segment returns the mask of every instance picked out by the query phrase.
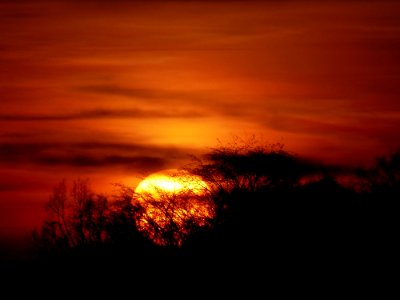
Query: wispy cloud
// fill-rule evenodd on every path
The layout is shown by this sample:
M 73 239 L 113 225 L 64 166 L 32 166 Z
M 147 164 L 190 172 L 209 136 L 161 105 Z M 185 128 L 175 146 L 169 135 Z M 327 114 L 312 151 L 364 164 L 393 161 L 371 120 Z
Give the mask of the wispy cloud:
M 133 98 L 138 98 L 151 99 L 168 96 L 171 96 L 171 93 L 169 93 L 147 88 L 131 88 L 123 87 L 115 85 L 107 84 L 101 85 L 100 83 L 95 85 L 90 85 L 80 86 L 75 89 L 82 92 L 91 93 L 104 94 L 121 96 Z
M 99 142 L 86 142 L 84 143 L 5 143 L 0 145 L 0 163 L 4 165 L 10 165 L 14 166 L 19 165 L 33 164 L 45 166 L 54 166 L 61 165 L 75 167 L 95 167 L 100 168 L 116 166 L 122 166 L 127 169 L 134 169 L 138 171 L 163 169 L 182 159 L 187 159 L 189 155 L 189 150 L 136 144 L 126 144 Z
M 206 116 L 199 111 L 191 110 L 172 109 L 166 110 L 144 109 L 121 109 L 117 110 L 101 109 L 96 109 L 94 110 L 90 110 L 72 113 L 58 114 L 0 114 L 0 121 L 69 121 L 87 119 L 95 119 L 130 118 L 134 119 L 147 118 L 200 118 Z
M 189 92 L 182 90 L 170 90 L 135 87 L 133 88 L 110 84 L 99 84 L 95 85 L 87 85 L 78 87 L 77 91 L 102 95 L 120 96 L 132 99 L 136 103 L 148 105 L 150 103 L 155 106 L 166 107 L 166 102 L 172 105 L 169 107 L 182 106 L 192 109 L 166 111 L 150 110 L 142 111 L 140 110 L 132 112 L 138 115 L 145 114 L 151 115 L 152 113 L 156 117 L 186 117 L 203 117 L 215 114 L 222 116 L 235 117 L 240 117 L 246 114 L 248 107 L 248 103 L 244 100 L 233 105 L 228 94 L 222 94 L 212 90 L 196 90 Z
M 165 168 L 168 164 L 168 159 L 160 157 L 144 156 L 123 156 L 119 155 L 103 156 L 75 155 L 67 155 L 63 156 L 59 155 L 45 155 L 37 157 L 36 162 L 42 165 L 48 165 L 52 166 L 61 165 L 66 165 L 74 167 L 106 167 L 115 166 L 119 165 L 129 169 L 144 170 L 156 170 L 161 168 Z
M 129 87 L 112 84 L 93 84 L 91 85 L 86 85 L 75 87 L 74 90 L 85 93 L 104 95 L 119 96 L 133 99 L 139 102 L 144 101 L 148 104 L 150 100 L 156 103 L 160 101 L 165 105 L 165 100 L 181 103 L 188 103 L 192 102 L 199 103 L 208 103 L 216 101 L 215 96 L 213 96 L 212 91 L 194 91 L 190 92 L 179 90 L 168 90 L 160 88 L 136 87 Z

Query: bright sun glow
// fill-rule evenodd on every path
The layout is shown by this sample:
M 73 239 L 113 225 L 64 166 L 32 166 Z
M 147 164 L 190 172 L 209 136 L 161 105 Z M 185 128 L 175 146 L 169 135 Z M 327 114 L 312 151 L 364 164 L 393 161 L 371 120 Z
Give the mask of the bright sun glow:
M 214 213 L 213 207 L 208 196 L 208 185 L 200 177 L 184 172 L 173 169 L 155 173 L 142 180 L 136 188 L 134 199 L 138 201 L 143 207 L 145 211 L 138 221 L 138 228 L 143 231 L 155 242 L 159 244 L 180 244 L 183 238 L 190 233 L 187 225 L 204 226 L 213 217 Z
M 186 174 L 180 174 L 181 172 L 171 170 L 161 173 L 156 173 L 151 175 L 147 177 L 142 181 L 139 184 L 135 190 L 135 192 L 141 194 L 145 193 L 149 193 L 158 198 L 160 193 L 164 193 L 173 194 L 183 192 L 188 190 L 196 194 L 202 194 L 207 187 L 207 185 L 202 179 L 197 176 Z

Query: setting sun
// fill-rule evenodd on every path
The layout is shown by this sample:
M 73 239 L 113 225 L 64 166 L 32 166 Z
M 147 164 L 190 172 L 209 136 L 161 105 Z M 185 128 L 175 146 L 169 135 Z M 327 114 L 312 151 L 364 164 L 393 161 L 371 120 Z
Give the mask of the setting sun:
M 213 207 L 209 201 L 209 189 L 207 183 L 198 176 L 192 175 L 187 172 L 181 171 L 175 169 L 171 169 L 152 174 L 141 181 L 135 190 L 134 198 L 144 209 L 144 213 L 137 223 L 140 230 L 144 232 L 157 244 L 180 244 L 183 238 L 189 234 L 193 226 L 205 226 L 213 216 Z
M 272 0 L 82 0 L 0 0 L 0 270 L 15 274 L 17 286 L 23 286 L 19 274 L 26 274 L 29 284 L 33 274 L 44 273 L 58 279 L 65 274 L 102 277 L 129 273 L 157 288 L 168 276 L 172 285 L 162 284 L 163 289 L 182 294 L 182 281 L 171 275 L 176 273 L 188 278 L 199 291 L 208 285 L 226 287 L 219 278 L 253 273 L 242 266 L 255 266 L 276 278 L 311 269 L 313 261 L 317 276 L 323 268 L 329 276 L 338 262 L 346 262 L 337 269 L 345 275 L 347 266 L 364 272 L 374 256 L 376 265 L 386 265 L 398 258 L 399 249 L 393 245 L 399 233 L 400 193 L 400 0 L 325 0 L 276 1 Z M 46 289 L 49 281 L 44 277 L 39 284 Z M 189 274 L 205 276 L 196 282 Z M 228 291 L 237 287 L 230 283 Z
M 199 176 L 192 175 L 182 171 L 172 169 L 159 172 L 152 174 L 141 181 L 137 187 L 136 186 L 135 192 L 139 194 L 152 194 L 153 197 L 158 198 L 165 193 L 170 194 L 180 193 L 190 191 L 195 194 L 200 195 L 204 194 L 208 186 Z

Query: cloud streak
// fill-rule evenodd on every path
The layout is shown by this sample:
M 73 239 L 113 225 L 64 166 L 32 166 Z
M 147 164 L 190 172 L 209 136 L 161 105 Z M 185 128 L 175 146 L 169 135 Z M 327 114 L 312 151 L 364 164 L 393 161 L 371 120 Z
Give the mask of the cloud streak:
M 205 114 L 198 111 L 192 110 L 168 109 L 170 110 L 132 109 L 121 109 L 117 110 L 103 109 L 96 109 L 94 110 L 90 110 L 73 113 L 57 114 L 0 114 L 0 121 L 69 121 L 91 119 L 121 119 L 125 118 L 130 119 L 155 118 L 200 118 L 205 116 Z
M 188 103 L 192 102 L 197 103 L 208 103 L 213 102 L 216 100 L 209 91 L 197 91 L 188 92 L 176 90 L 168 90 L 160 88 L 136 87 L 129 87 L 111 84 L 96 84 L 92 85 L 87 85 L 79 86 L 75 88 L 76 91 L 85 93 L 92 94 L 115 96 L 119 96 L 149 103 L 148 101 L 152 101 L 156 103 L 160 102 L 165 105 L 166 100 L 176 103 Z
M 188 158 L 189 154 L 189 150 L 179 149 L 166 147 L 148 146 L 137 144 L 129 144 L 89 142 L 83 143 L 3 143 L 0 147 L 0 164 L 14 166 L 23 165 L 56 166 L 87 167 L 104 168 L 116 166 L 122 166 L 125 168 L 140 171 L 146 170 L 151 171 L 166 168 L 177 161 Z
M 146 88 L 130 88 L 122 87 L 115 85 L 107 84 L 103 85 L 97 84 L 99 85 L 88 85 L 77 87 L 78 91 L 89 93 L 104 94 L 121 96 L 133 98 L 138 98 L 151 99 L 163 97 L 168 96 L 174 96 L 169 93 L 158 91 L 152 89 Z

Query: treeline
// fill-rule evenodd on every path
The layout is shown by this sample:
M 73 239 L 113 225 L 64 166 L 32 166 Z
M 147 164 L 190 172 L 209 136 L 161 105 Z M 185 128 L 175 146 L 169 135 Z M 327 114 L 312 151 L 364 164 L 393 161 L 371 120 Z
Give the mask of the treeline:
M 226 267 L 263 265 L 277 270 L 294 265 L 326 267 L 345 263 L 364 267 L 395 255 L 399 235 L 400 167 L 400 151 L 376 159 L 375 165 L 370 168 L 347 169 L 329 166 L 303 159 L 284 150 L 281 145 L 261 146 L 255 144 L 235 145 L 213 149 L 202 157 L 195 159 L 192 165 L 185 167 L 185 171 L 202 178 L 207 184 L 208 190 L 204 200 L 213 205 L 213 217 L 207 218 L 200 223 L 189 220 L 179 224 L 170 214 L 179 204 L 179 199 L 173 199 L 165 207 L 166 226 L 161 226 L 148 217 L 145 204 L 136 199 L 132 188 L 116 184 L 116 194 L 110 198 L 91 191 L 88 180 L 77 179 L 69 188 L 65 179 L 55 187 L 47 206 L 48 216 L 41 229 L 33 234 L 36 258 L 41 264 L 49 266 L 75 266 L 136 268 L 136 273 L 162 266 L 190 268 L 206 268 L 214 270 Z M 158 243 L 139 225 L 147 215 L 146 224 L 158 237 Z

